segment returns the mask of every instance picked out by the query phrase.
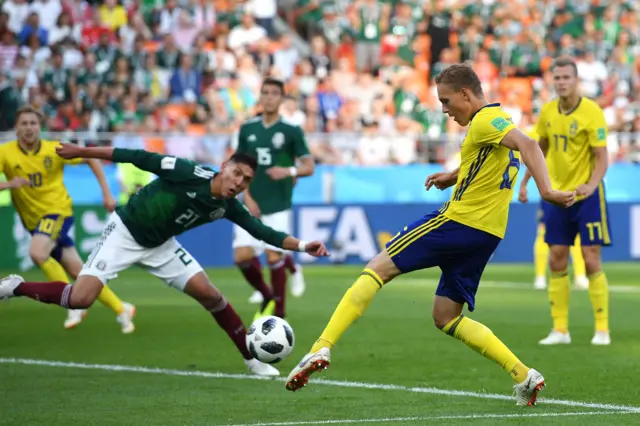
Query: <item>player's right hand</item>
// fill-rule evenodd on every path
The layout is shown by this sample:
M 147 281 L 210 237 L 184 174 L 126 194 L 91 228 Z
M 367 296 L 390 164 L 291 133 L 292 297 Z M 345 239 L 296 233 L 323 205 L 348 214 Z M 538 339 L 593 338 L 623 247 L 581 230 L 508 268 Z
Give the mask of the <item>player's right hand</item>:
M 313 241 L 306 244 L 305 249 L 306 253 L 312 256 L 317 257 L 324 257 L 329 256 L 329 252 L 325 245 L 320 241 Z
M 13 189 L 17 189 L 22 187 L 24 186 L 28 186 L 30 185 L 30 181 L 22 177 L 15 177 L 10 181 L 9 182 L 9 188 Z
M 68 143 L 62 143 L 56 147 L 56 151 L 59 156 L 64 159 L 72 159 L 82 157 L 82 152 L 83 148 L 77 145 Z
M 575 203 L 576 191 L 566 191 L 552 190 L 540 198 L 551 204 L 553 204 L 562 207 L 569 207 Z
M 528 203 L 528 191 L 526 185 L 522 185 L 520 188 L 518 198 L 520 202 L 524 204 Z
M 447 172 L 440 172 L 428 176 L 425 182 L 425 186 L 427 191 L 433 186 L 440 190 L 443 190 L 455 184 L 456 180 L 451 173 Z

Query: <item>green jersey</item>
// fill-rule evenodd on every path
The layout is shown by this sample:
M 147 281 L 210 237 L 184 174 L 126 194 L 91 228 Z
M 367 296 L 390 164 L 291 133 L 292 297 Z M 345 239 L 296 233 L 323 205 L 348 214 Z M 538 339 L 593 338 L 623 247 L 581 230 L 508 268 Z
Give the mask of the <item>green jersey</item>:
M 217 199 L 211 195 L 211 181 L 216 173 L 208 168 L 200 166 L 193 162 L 179 158 L 151 153 L 141 150 L 117 149 L 113 150 L 113 161 L 120 163 L 130 163 L 141 169 L 154 173 L 159 177 L 131 197 L 127 204 L 115 210 L 137 243 L 144 247 L 151 248 L 159 246 L 171 238 L 195 227 L 223 218 L 230 220 L 243 228 L 256 238 L 264 241 L 273 246 L 280 247 L 287 235 L 264 225 L 257 219 L 253 217 L 237 199 Z
M 258 166 L 252 183 L 249 189 L 251 195 L 258 205 L 262 214 L 270 214 L 291 209 L 294 181 L 290 177 L 277 181 L 270 178 L 266 172 L 270 167 L 293 167 L 297 158 L 309 155 L 309 151 L 305 137 L 300 127 L 284 122 L 281 118 L 269 126 L 265 125 L 261 116 L 246 121 L 241 127 L 239 133 L 238 147 L 237 151 L 254 156 L 257 160 Z

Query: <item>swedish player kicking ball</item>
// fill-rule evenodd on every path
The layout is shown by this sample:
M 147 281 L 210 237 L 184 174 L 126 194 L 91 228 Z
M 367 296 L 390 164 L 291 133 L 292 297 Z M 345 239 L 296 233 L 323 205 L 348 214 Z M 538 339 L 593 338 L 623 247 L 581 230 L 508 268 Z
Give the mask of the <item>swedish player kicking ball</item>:
M 568 322 L 570 288 L 567 270 L 570 250 L 577 235 L 580 235 L 581 249 L 589 282 L 589 294 L 595 318 L 595 333 L 590 343 L 597 345 L 609 345 L 611 341 L 608 320 L 608 282 L 602 269 L 601 248 L 612 244 L 603 179 L 608 167 L 607 140 L 607 127 L 603 111 L 594 101 L 580 96 L 578 85 L 577 66 L 571 58 L 560 58 L 554 64 L 552 70 L 555 90 L 559 97 L 543 106 L 537 128 L 540 146 L 552 171 L 551 180 L 553 188 L 563 190 L 576 190 L 576 204 L 569 209 L 561 209 L 547 203 L 543 204 L 545 219 L 545 241 L 550 247 L 549 263 L 551 274 L 549 285 L 549 296 L 553 328 L 547 337 L 538 342 L 543 345 L 571 344 Z M 525 174 L 523 185 L 530 176 Z
M 311 374 L 329 366 L 331 350 L 350 325 L 363 314 L 378 291 L 395 277 L 412 271 L 438 266 L 442 273 L 435 297 L 432 314 L 437 328 L 499 364 L 514 380 L 517 404 L 532 406 L 544 384 L 544 378 L 539 372 L 525 365 L 485 326 L 463 315 L 462 310 L 465 302 L 471 312 L 475 307 L 475 296 L 483 270 L 505 233 L 510 202 L 520 162 L 520 154 L 532 174 L 544 200 L 565 207 L 573 204 L 574 192 L 552 190 L 543 154 L 536 142 L 518 130 L 498 104 L 487 103 L 478 76 L 467 65 L 452 65 L 441 72 L 436 78 L 438 94 L 443 110 L 460 125 L 469 127 L 462 148 L 460 169 L 428 176 L 425 184 L 428 191 L 433 186 L 441 190 L 456 185 L 452 198 L 439 209 L 410 224 L 398 233 L 368 265 L 340 302 L 329 323 L 310 351 L 290 374 L 286 383 L 287 390 L 295 391 L 306 385 Z
M 24 226 L 32 235 L 29 251 L 32 260 L 44 273 L 50 281 L 69 282 L 67 274 L 76 279 L 82 268 L 82 261 L 75 247 L 73 239 L 69 234 L 74 223 L 72 201 L 64 184 L 63 176 L 65 165 L 82 163 L 82 159 L 64 160 L 56 155 L 55 149 L 60 143 L 56 141 L 42 140 L 40 136 L 41 118 L 40 114 L 33 106 L 26 105 L 17 110 L 16 132 L 17 140 L 0 145 L 0 173 L 4 172 L 10 182 L 0 183 L 0 190 L 10 189 L 14 206 Z M 104 286 L 97 299 L 115 312 L 123 334 L 132 333 L 135 329 L 133 319 L 136 307 L 119 299 L 108 286 Z M 95 160 L 86 161 L 98 180 L 103 194 L 104 206 L 111 213 L 117 204 L 111 195 L 100 162 Z M 86 315 L 86 310 L 69 309 L 63 326 L 68 329 L 76 327 Z
M 201 304 L 227 333 L 243 356 L 250 371 L 258 375 L 272 376 L 280 374 L 276 369 L 253 358 L 247 349 L 245 341 L 246 331 L 240 318 L 218 289 L 212 285 L 199 263 L 180 245 L 174 237 L 188 230 L 225 217 L 241 226 L 254 236 L 275 246 L 289 250 L 304 251 L 314 256 L 327 256 L 327 250 L 321 242 L 305 242 L 266 226 L 252 216 L 234 197 L 245 189 L 252 181 L 257 161 L 248 155 L 236 154 L 223 164 L 218 174 L 187 160 L 135 150 L 107 148 L 85 148 L 65 144 L 57 148 L 58 155 L 64 159 L 91 158 L 133 164 L 139 168 L 156 174 L 158 178 L 135 194 L 125 206 L 120 207 L 111 215 L 100 239 L 83 268 L 73 286 L 63 282 L 40 283 L 26 282 L 15 274 L 0 281 L 0 299 L 16 296 L 25 296 L 41 302 L 74 309 L 86 309 L 93 303 L 105 284 L 119 273 L 136 263 L 172 287 L 189 295 Z
M 237 152 L 249 154 L 257 159 L 257 167 L 254 179 L 244 195 L 244 202 L 248 209 L 265 224 L 277 230 L 289 233 L 292 225 L 292 202 L 294 179 L 312 175 L 315 167 L 306 142 L 304 134 L 300 127 L 290 124 L 283 120 L 279 113 L 280 106 L 284 100 L 284 86 L 281 81 L 268 78 L 262 84 L 259 102 L 263 111 L 261 115 L 250 119 L 241 126 L 239 131 Z M 300 266 L 295 266 L 292 257 L 277 247 L 266 246 L 237 225 L 234 229 L 234 239 L 233 244 L 235 261 L 247 280 L 260 293 L 262 305 L 255 316 L 274 315 L 284 318 L 287 278 L 285 269 L 291 270 L 293 282 L 292 291 L 293 296 L 300 296 L 304 291 L 304 280 Z M 258 256 L 265 250 L 271 277 L 271 289 L 265 284 Z M 296 168 L 296 160 L 301 164 Z

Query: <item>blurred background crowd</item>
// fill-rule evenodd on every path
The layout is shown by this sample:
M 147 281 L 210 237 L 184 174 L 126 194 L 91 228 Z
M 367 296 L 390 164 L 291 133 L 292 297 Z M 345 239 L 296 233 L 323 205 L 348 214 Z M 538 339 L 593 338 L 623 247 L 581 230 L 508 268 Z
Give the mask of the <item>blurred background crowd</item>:
M 631 0 L 145 0 L 3 0 L 0 15 L 0 141 L 11 139 L 15 109 L 27 102 L 39 107 L 47 118 L 43 129 L 57 137 L 82 139 L 85 143 L 144 148 L 217 165 L 234 146 L 234 136 L 241 122 L 260 111 L 256 104 L 262 77 L 272 76 L 286 81 L 287 97 L 281 116 L 303 127 L 313 154 L 318 163 L 371 165 L 452 162 L 465 131 L 442 114 L 433 83 L 435 75 L 449 64 L 468 60 L 479 74 L 489 101 L 500 102 L 523 130 L 535 124 L 541 105 L 554 96 L 549 70 L 553 58 L 565 54 L 576 57 L 584 95 L 595 99 L 604 108 L 611 134 L 609 144 L 612 161 L 633 161 L 640 138 L 640 2 Z

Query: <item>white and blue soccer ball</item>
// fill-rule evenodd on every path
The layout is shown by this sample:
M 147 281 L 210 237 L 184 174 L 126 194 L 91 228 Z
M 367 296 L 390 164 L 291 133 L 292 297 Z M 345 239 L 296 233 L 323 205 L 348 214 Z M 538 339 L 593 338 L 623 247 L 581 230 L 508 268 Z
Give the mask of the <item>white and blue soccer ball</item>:
M 272 364 L 278 363 L 284 359 L 292 352 L 294 345 L 294 333 L 292 328 L 284 319 L 274 316 L 265 316 L 254 321 L 247 332 L 246 339 L 246 344 L 249 351 L 255 358 L 262 362 Z

